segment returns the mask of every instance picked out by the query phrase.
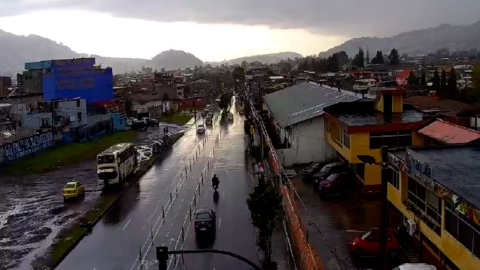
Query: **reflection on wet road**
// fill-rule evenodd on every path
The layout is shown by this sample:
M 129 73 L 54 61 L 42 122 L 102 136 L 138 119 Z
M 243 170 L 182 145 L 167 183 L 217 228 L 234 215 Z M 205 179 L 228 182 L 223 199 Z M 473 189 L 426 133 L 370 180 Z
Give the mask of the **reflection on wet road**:
M 88 192 L 85 198 L 64 204 L 61 191 L 66 182 L 74 180 L 82 182 L 86 186 L 87 191 L 97 189 L 96 161 L 88 161 L 83 163 L 63 168 L 47 174 L 30 176 L 0 177 L 0 262 L 0 269 L 30 269 L 32 261 L 37 257 L 43 255 L 54 239 L 58 232 L 71 222 L 75 221 L 81 214 L 91 209 L 95 204 L 101 192 Z M 163 136 L 163 126 L 151 128 L 146 132 L 140 132 L 134 143 L 144 160 L 150 155 L 152 142 L 161 140 Z M 169 133 L 177 133 L 181 128 L 170 124 Z M 131 207 L 131 202 L 124 207 Z
M 86 237 L 61 264 L 58 269 L 145 269 L 147 262 L 155 261 L 155 246 L 167 246 L 171 249 L 179 249 L 212 247 L 236 252 L 255 262 L 258 261 L 254 230 L 249 221 L 249 213 L 246 202 L 250 189 L 250 179 L 244 164 L 243 120 L 238 114 L 233 123 L 224 123 L 219 126 L 218 121 L 202 136 L 197 135 L 193 129 L 186 132 L 183 138 L 179 140 L 168 158 L 155 166 L 139 181 L 138 188 L 129 190 L 121 202 L 95 226 L 92 234 Z M 231 258 L 208 254 L 195 254 L 173 260 L 173 255 L 169 263 L 171 270 L 182 265 L 187 269 L 225 269 L 229 268 L 240 269 L 249 269 L 245 265 Z M 190 216 L 199 207 L 210 207 L 217 211 L 217 227 L 215 242 L 201 242 L 195 235 Z M 210 180 L 215 172 L 220 180 L 218 199 L 214 200 Z
M 324 265 L 325 269 L 339 270 L 344 269 L 376 269 L 375 265 L 375 261 L 352 257 L 348 249 L 348 243 L 352 241 L 355 237 L 360 236 L 364 233 L 369 230 L 372 225 L 380 224 L 380 216 L 378 212 L 380 208 L 380 203 L 379 199 L 375 197 L 369 198 L 363 194 L 357 192 L 347 195 L 332 198 L 325 200 L 321 200 L 318 193 L 314 189 L 312 185 L 302 181 L 301 177 L 295 177 L 292 181 L 303 202 L 308 210 L 308 216 L 305 208 L 299 207 L 305 226 L 308 231 L 309 239 L 317 250 Z M 314 221 L 318 227 L 318 229 L 314 224 L 308 225 L 310 221 Z M 332 252 L 333 249 L 341 262 L 336 257 Z M 301 170 L 297 170 L 298 175 L 301 175 Z

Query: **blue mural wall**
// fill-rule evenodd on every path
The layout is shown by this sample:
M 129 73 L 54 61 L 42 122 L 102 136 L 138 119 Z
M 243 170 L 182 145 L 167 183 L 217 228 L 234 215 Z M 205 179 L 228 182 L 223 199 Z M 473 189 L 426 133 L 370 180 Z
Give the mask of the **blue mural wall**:
M 52 73 L 43 74 L 43 80 L 42 84 L 45 101 L 50 101 L 54 99 L 60 99 L 80 97 L 86 99 L 87 104 L 100 101 L 106 101 L 113 100 L 113 73 L 111 68 L 105 69 L 94 69 L 95 58 L 82 58 L 80 59 L 53 60 L 51 64 L 52 68 Z
M 8 163 L 23 157 L 26 157 L 50 148 L 54 147 L 54 137 L 53 132 L 47 132 L 45 133 L 39 134 L 24 138 L 20 140 L 0 146 L 0 163 Z

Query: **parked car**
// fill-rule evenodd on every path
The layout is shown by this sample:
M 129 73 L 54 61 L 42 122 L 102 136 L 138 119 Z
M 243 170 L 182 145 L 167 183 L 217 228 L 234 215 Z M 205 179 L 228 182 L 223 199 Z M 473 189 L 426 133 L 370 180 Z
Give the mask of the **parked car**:
M 320 196 L 324 197 L 329 196 L 342 194 L 350 192 L 356 190 L 356 177 L 354 173 L 350 171 L 345 172 L 339 172 L 331 174 L 328 178 L 323 181 L 319 182 L 319 188 Z
M 372 227 L 370 230 L 361 236 L 355 238 L 349 247 L 350 251 L 351 252 L 358 256 L 369 255 L 380 255 L 380 231 L 378 227 Z M 400 244 L 397 238 L 393 229 L 387 229 L 387 252 L 390 257 L 397 257 L 397 252 L 401 249 Z
M 194 223 L 195 231 L 196 233 L 209 232 L 214 232 L 216 228 L 216 212 L 209 208 L 201 208 L 196 211 L 195 216 Z
M 321 165 L 323 164 L 317 162 L 313 162 L 311 163 L 310 163 L 308 167 L 307 167 L 302 170 L 302 177 L 304 180 L 308 180 L 312 178 L 314 174 L 315 174 L 322 169 Z
M 79 182 L 73 181 L 72 182 L 68 182 L 63 189 L 63 196 L 64 200 L 66 200 L 71 198 L 75 198 L 86 195 L 85 194 L 85 188 L 83 184 Z
M 197 126 L 197 132 L 198 134 L 202 134 L 205 133 L 206 130 L 204 125 L 202 124 L 201 124 Z
M 138 121 L 133 122 L 131 126 L 132 129 L 135 130 L 142 130 L 146 131 L 148 129 L 148 125 L 144 121 L 140 121 L 136 120 Z
M 322 181 L 323 181 L 331 175 L 331 174 L 339 172 L 344 172 L 349 170 L 348 165 L 342 162 L 334 162 L 336 163 L 331 163 L 324 166 L 319 172 L 314 174 L 313 177 L 313 183 L 314 183 L 316 187 Z
M 154 127 L 159 125 L 159 121 L 155 119 L 151 118 L 148 118 L 147 121 L 147 125 L 150 127 Z
M 391 270 L 436 270 L 436 267 L 432 265 L 423 263 L 405 263 Z

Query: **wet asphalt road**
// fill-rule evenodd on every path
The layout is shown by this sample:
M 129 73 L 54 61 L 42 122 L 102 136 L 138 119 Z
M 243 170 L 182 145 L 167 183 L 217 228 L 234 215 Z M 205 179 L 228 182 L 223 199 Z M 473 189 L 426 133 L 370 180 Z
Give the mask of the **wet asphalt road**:
M 254 230 L 249 219 L 249 213 L 246 202 L 250 189 L 250 177 L 246 169 L 245 162 L 243 128 L 243 120 L 239 115 L 235 115 L 234 123 L 215 124 L 205 135 L 197 135 L 194 129 L 188 130 L 182 138 L 176 143 L 170 156 L 154 166 L 143 177 L 94 228 L 92 234 L 84 238 L 80 243 L 56 269 L 87 269 L 91 270 L 116 269 L 154 269 L 158 267 L 155 262 L 155 246 L 167 246 L 171 249 L 192 249 L 207 248 L 222 249 L 238 253 L 257 263 L 258 261 Z M 192 269 L 251 269 L 246 265 L 232 258 L 211 254 L 192 254 L 179 257 L 175 264 L 174 256 L 170 256 L 169 269 L 179 268 Z M 216 236 L 212 238 L 196 238 L 190 215 L 197 207 L 210 207 L 217 212 Z M 218 201 L 214 201 L 210 180 L 215 172 L 220 180 Z M 201 177 L 202 173 L 206 176 L 202 185 Z
M 39 257 L 43 256 L 59 231 L 79 217 L 94 206 L 101 193 L 99 191 L 89 192 L 98 188 L 96 172 L 96 161 L 94 160 L 63 168 L 46 174 L 30 176 L 0 176 L 0 269 L 31 269 L 31 264 Z M 142 160 L 148 159 L 151 152 L 151 145 L 162 137 L 163 126 L 150 128 L 146 132 L 140 132 L 134 142 L 140 153 Z M 80 200 L 64 203 L 61 192 L 65 183 L 73 180 L 81 181 L 87 188 L 87 195 Z M 174 133 L 180 131 L 180 126 L 169 125 L 169 133 Z

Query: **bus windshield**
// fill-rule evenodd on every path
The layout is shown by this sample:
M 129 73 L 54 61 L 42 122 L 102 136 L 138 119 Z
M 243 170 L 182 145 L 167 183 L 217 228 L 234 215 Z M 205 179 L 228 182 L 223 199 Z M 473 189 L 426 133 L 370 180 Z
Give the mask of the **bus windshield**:
M 100 156 L 97 158 L 97 162 L 98 164 L 115 163 L 115 159 L 114 155 L 102 155 L 104 156 Z

